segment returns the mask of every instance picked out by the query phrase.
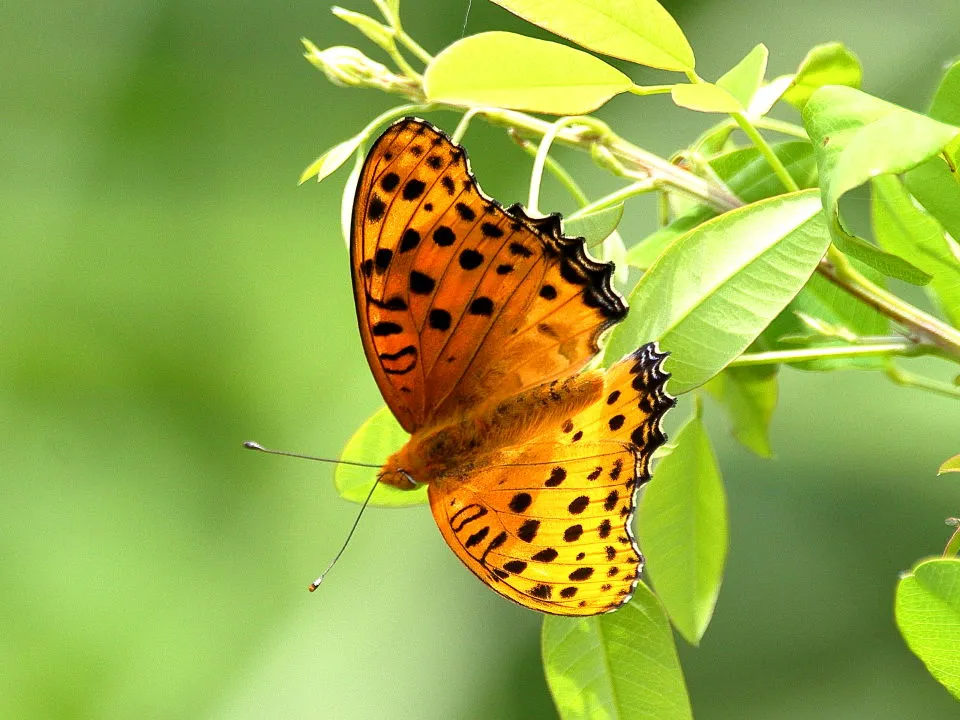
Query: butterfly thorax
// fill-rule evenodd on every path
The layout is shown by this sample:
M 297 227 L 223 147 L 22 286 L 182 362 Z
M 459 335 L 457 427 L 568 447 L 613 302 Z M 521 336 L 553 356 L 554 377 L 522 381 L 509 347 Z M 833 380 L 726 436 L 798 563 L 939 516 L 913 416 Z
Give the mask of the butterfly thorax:
M 388 459 L 382 470 L 381 481 L 403 489 L 412 489 L 416 484 L 432 483 L 467 474 L 475 468 L 498 464 L 497 455 L 504 449 L 543 435 L 553 428 L 561 428 L 564 422 L 596 401 L 603 391 L 603 378 L 599 372 L 590 372 L 536 386 L 505 399 L 499 399 L 480 404 L 472 411 L 464 413 L 452 421 L 441 421 L 415 431 L 403 448 Z

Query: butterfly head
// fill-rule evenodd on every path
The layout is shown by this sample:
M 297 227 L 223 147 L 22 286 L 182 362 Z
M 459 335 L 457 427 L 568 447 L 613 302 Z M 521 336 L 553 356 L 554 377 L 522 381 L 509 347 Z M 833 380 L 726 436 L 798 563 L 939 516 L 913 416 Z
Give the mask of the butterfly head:
M 379 476 L 380 482 L 405 490 L 416 489 L 421 484 L 416 478 L 421 476 L 420 469 L 410 456 L 405 447 L 390 457 L 384 465 Z

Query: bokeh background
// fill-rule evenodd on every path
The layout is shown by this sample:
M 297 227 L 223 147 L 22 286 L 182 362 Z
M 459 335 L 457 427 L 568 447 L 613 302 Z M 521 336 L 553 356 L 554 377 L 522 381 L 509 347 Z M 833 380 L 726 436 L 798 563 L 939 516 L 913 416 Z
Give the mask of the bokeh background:
M 484 590 L 444 546 L 426 508 L 368 511 L 343 560 L 316 595 L 304 590 L 341 544 L 357 510 L 334 494 L 329 466 L 254 455 L 240 449 L 246 439 L 331 457 L 381 401 L 360 350 L 338 213 L 345 170 L 321 185 L 295 186 L 301 168 L 395 101 L 381 94 L 333 87 L 299 55 L 301 35 L 323 46 L 365 42 L 321 3 L 277 0 L 4 2 L 0 8 L 0 633 L 0 718 L 554 718 L 538 659 L 540 618 Z M 955 718 L 959 708 L 904 647 L 892 622 L 892 598 L 898 572 L 943 547 L 960 492 L 954 480 L 934 477 L 937 464 L 960 449 L 960 402 L 896 387 L 866 372 L 818 375 L 786 371 L 773 431 L 776 459 L 760 461 L 732 443 L 716 407 L 707 408 L 728 488 L 732 528 L 728 571 L 713 625 L 699 649 L 680 648 L 697 718 Z M 666 2 L 692 41 L 703 77 L 715 78 L 761 40 L 771 49 L 771 75 L 791 71 L 813 43 L 841 39 L 857 52 L 866 68 L 865 89 L 911 108 L 924 109 L 944 63 L 959 51 L 960 4 L 953 0 L 816 0 L 792 4 L 742 0 Z M 705 120 L 660 98 L 618 98 L 600 113 L 635 142 L 667 155 L 705 128 Z M 484 189 L 508 203 L 525 198 L 529 161 L 502 134 L 478 124 L 465 138 Z M 467 2 L 403 1 L 407 29 L 434 53 L 460 36 Z M 467 31 L 530 28 L 484 0 L 475 0 Z M 623 230 L 628 242 L 653 228 L 652 204 L 630 207 Z M 570 155 L 594 197 L 613 183 Z M 568 199 L 548 185 L 543 207 L 570 210 Z M 452 130 L 457 117 L 442 112 L 431 119 Z M 661 81 L 656 74 L 628 68 L 638 81 Z M 369 0 L 355 0 L 347 7 L 373 13 Z

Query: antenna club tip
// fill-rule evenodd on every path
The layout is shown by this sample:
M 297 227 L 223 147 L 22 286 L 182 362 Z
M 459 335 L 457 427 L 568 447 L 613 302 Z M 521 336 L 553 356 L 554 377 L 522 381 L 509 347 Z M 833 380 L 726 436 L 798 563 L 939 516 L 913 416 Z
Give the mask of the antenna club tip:
M 254 441 L 246 441 L 242 444 L 244 448 L 254 450 L 263 450 L 263 447 L 258 443 Z
M 312 582 L 308 587 L 308 591 L 312 593 L 313 592 L 319 587 L 319 582 Z

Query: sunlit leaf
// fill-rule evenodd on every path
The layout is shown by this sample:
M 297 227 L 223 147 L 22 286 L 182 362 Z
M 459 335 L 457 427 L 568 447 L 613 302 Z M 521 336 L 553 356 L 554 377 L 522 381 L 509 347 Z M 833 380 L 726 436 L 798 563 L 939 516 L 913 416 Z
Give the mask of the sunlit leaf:
M 960 558 L 944 558 L 921 562 L 912 571 L 901 578 L 896 590 L 895 611 L 897 625 L 911 651 L 920 658 L 934 678 L 946 687 L 951 694 L 960 700 L 960 589 Z
M 655 0 L 492 0 L 497 4 L 532 23 L 570 40 L 590 50 L 655 68 L 679 71 L 693 70 L 695 62 L 693 52 L 682 31 L 670 14 Z
M 769 458 L 772 454 L 769 436 L 769 429 L 778 396 L 778 387 L 776 365 L 751 367 L 729 367 L 715 377 L 705 386 L 706 390 L 724 406 L 733 425 L 733 434 L 739 442 L 759 456 Z
M 754 120 L 766 115 L 774 105 L 792 85 L 795 79 L 793 75 L 784 75 L 776 78 L 766 85 L 762 85 L 754 94 L 747 109 L 747 116 Z
M 388 408 L 383 407 L 366 420 L 347 442 L 341 455 L 340 460 L 380 465 L 392 454 L 401 448 L 410 436 L 400 427 Z M 363 468 L 340 464 L 335 467 L 334 484 L 341 497 L 352 502 L 363 503 L 377 477 L 378 468 Z M 404 490 L 384 484 L 379 484 L 370 501 L 371 505 L 389 507 L 402 507 L 427 503 L 427 487 L 425 483 L 412 490 Z
M 914 265 L 931 275 L 931 280 L 925 289 L 932 294 L 949 320 L 956 326 L 960 328 L 960 260 L 952 254 L 942 226 L 914 204 L 912 199 L 895 176 L 884 175 L 872 179 L 872 217 L 875 238 L 881 247 L 900 256 L 909 257 Z
M 356 150 L 366 138 L 367 133 L 363 132 L 349 139 L 338 144 L 319 157 L 304 170 L 299 179 L 299 185 L 316 175 L 317 181 L 321 181 L 337 170 Z
M 956 60 L 946 69 L 932 101 L 928 114 L 933 119 L 954 125 L 960 125 L 960 60 Z
M 714 84 L 705 82 L 693 84 L 682 83 L 674 85 L 671 91 L 672 99 L 678 106 L 704 113 L 721 113 L 728 114 L 743 111 L 743 107 L 737 99 L 727 90 Z
M 946 473 L 960 473 L 960 454 L 946 460 L 939 468 L 938 471 L 938 475 Z
M 801 110 L 815 90 L 826 85 L 838 85 L 859 88 L 862 80 L 862 68 L 856 55 L 840 43 L 832 42 L 817 46 L 810 50 L 801 63 L 795 75 L 793 86 L 784 93 L 784 99 Z
M 739 62 L 716 81 L 717 86 L 729 92 L 738 102 L 744 108 L 749 105 L 754 95 L 760 87 L 765 75 L 769 51 L 762 43 L 756 46 Z
M 641 343 L 657 339 L 671 354 L 666 367 L 673 375 L 668 387 L 675 394 L 686 392 L 710 379 L 745 349 L 804 286 L 830 243 L 817 190 L 806 190 L 764 200 L 714 218 L 673 241 L 641 279 L 630 298 L 631 314 L 612 331 L 606 351 L 609 357 L 620 357 Z
M 851 88 L 834 86 L 818 89 L 810 98 L 803 110 L 804 123 L 816 149 L 825 210 L 827 214 L 831 233 L 838 248 L 890 276 L 916 284 L 923 284 L 929 280 L 929 275 L 899 256 L 884 252 L 875 246 L 848 233 L 840 223 L 838 202 L 843 194 L 876 176 L 887 173 L 901 173 L 923 162 L 940 151 L 945 144 L 960 133 L 960 128 L 943 124 Z
M 424 78 L 424 88 L 429 101 L 471 107 L 492 106 L 562 115 L 586 114 L 598 108 L 614 96 L 631 88 L 633 84 L 629 77 L 598 58 L 568 46 L 511 33 L 495 31 L 470 36 L 454 43 L 437 55 L 427 68 Z
M 641 582 L 637 587 L 631 602 L 613 613 L 576 619 L 553 616 L 546 616 L 542 630 L 542 654 L 546 679 L 558 711 L 562 720 L 593 720 L 597 718 L 614 718 L 618 720 L 691 720 L 692 712 L 668 619 L 655 595 Z
M 624 207 L 623 203 L 618 203 L 613 206 L 563 221 L 563 233 L 570 237 L 583 237 L 588 247 L 592 247 L 602 242 L 614 232 L 618 226 L 622 217 Z
M 639 507 L 638 528 L 640 543 L 647 560 L 647 571 L 674 626 L 689 643 L 698 644 L 708 626 L 719 592 L 727 550 L 728 535 L 726 501 L 721 475 L 709 439 L 699 419 L 694 417 L 677 433 L 673 450 L 656 465 L 654 478 L 646 488 Z

